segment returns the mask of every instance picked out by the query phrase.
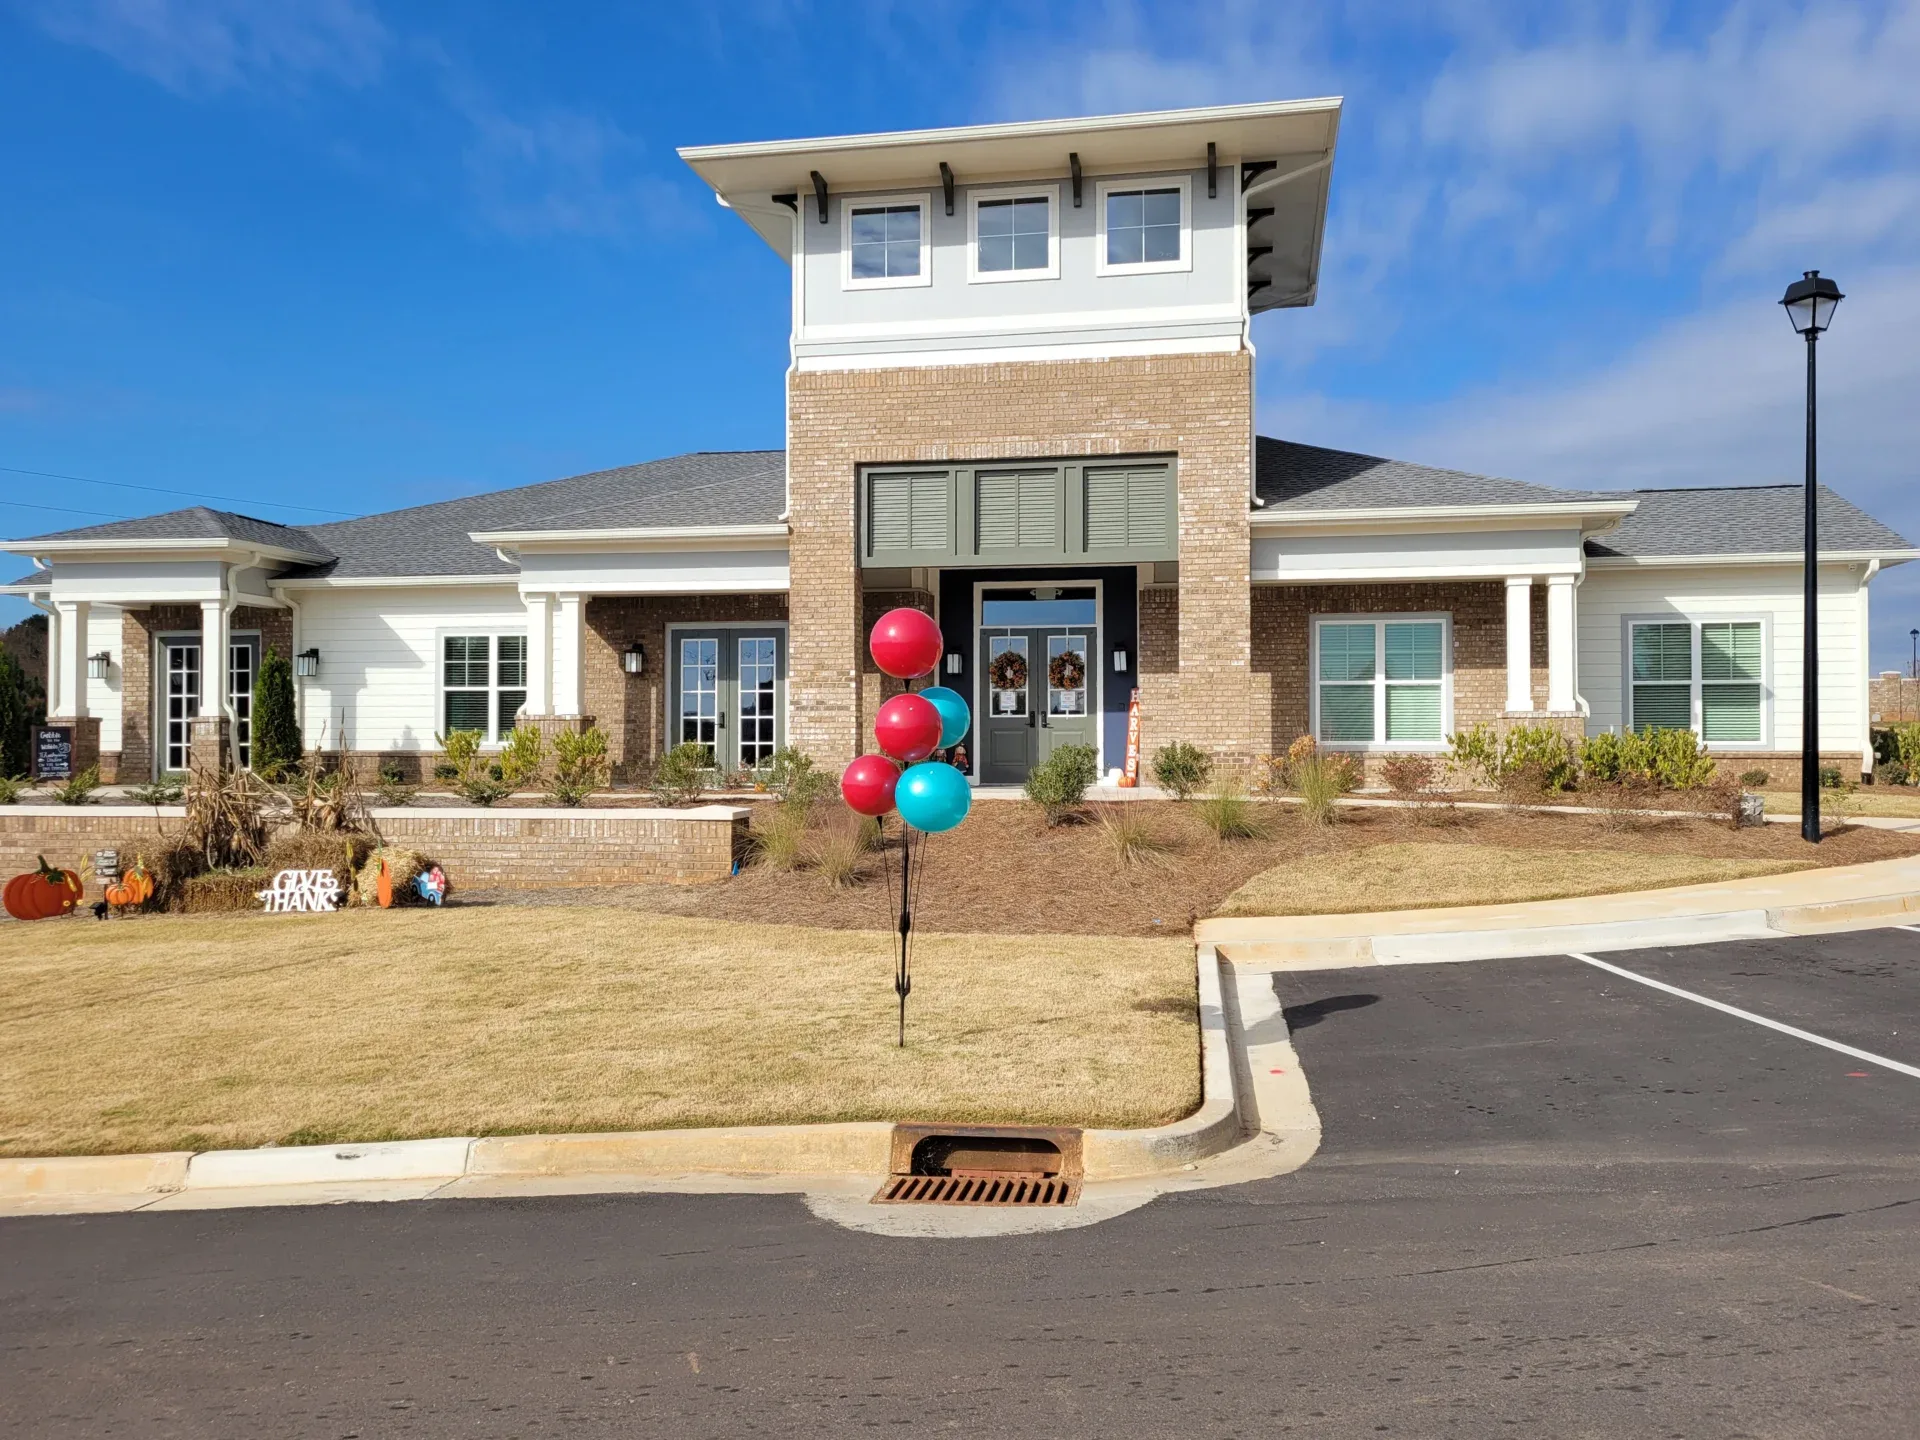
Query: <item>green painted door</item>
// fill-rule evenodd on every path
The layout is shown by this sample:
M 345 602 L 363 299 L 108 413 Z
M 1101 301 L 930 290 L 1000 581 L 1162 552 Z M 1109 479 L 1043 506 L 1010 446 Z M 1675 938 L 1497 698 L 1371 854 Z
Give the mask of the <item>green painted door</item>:
M 1022 784 L 1035 764 L 1045 761 L 1060 745 L 1079 744 L 1097 748 L 1098 703 L 1092 628 L 1069 626 L 983 628 L 980 638 L 980 673 L 985 677 L 980 733 L 979 778 L 985 784 Z
M 738 627 L 703 631 L 676 631 L 673 638 L 672 711 L 668 739 L 670 746 L 692 741 L 707 747 L 715 765 L 724 770 L 750 770 L 767 765 L 784 740 L 785 632 Z

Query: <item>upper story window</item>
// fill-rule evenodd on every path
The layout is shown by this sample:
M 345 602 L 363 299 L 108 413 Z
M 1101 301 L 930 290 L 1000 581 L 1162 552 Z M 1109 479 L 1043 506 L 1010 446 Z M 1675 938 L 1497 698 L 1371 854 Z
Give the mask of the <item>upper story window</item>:
M 1189 186 L 1184 178 L 1155 182 L 1117 181 L 1100 184 L 1098 199 L 1097 273 L 1104 275 L 1151 273 L 1192 269 Z
M 896 196 L 844 202 L 842 248 L 845 259 L 843 282 L 847 288 L 884 288 L 930 284 L 931 276 L 926 196 Z
M 1058 278 L 1058 187 L 1037 188 L 976 191 L 970 193 L 970 281 L 986 281 Z

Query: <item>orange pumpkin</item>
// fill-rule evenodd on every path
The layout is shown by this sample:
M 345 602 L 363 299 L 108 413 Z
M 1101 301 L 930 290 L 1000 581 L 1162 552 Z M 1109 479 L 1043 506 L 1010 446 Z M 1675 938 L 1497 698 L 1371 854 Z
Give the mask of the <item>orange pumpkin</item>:
M 82 881 L 75 871 L 49 867 L 43 856 L 38 856 L 39 869 L 12 878 L 0 894 L 0 901 L 9 915 L 22 921 L 65 915 L 78 904 L 83 894 Z
M 145 867 L 143 860 L 137 860 L 136 865 L 124 875 L 118 883 L 107 886 L 105 890 L 105 898 L 108 904 L 117 908 L 126 908 L 143 904 L 153 896 L 155 885 L 152 875 Z

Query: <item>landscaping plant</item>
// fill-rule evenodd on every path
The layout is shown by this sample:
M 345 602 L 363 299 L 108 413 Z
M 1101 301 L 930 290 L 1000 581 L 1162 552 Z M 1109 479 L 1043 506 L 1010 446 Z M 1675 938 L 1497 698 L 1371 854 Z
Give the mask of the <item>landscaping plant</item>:
M 1770 772 L 1760 768 L 1754 768 L 1741 773 L 1740 778 L 1741 783 L 1755 789 L 1759 789 L 1768 785 L 1771 780 Z
M 31 768 L 30 739 L 32 726 L 39 723 L 44 704 L 33 696 L 24 668 L 10 651 L 0 650 L 0 776 L 18 776 L 26 774 Z
M 504 781 L 504 772 L 479 750 L 484 737 L 479 730 L 456 730 L 436 739 L 446 756 L 445 765 L 451 769 L 450 779 L 456 792 L 471 803 L 483 807 L 490 806 L 512 794 L 514 788 Z M 436 775 L 440 774 L 441 766 L 436 766 Z
M 1314 753 L 1290 765 L 1290 784 L 1301 800 L 1300 812 L 1308 824 L 1318 826 L 1331 826 L 1339 818 L 1336 801 L 1350 786 L 1350 773 L 1344 757 L 1335 757 Z
M 1126 865 L 1148 862 L 1171 848 L 1156 835 L 1136 804 L 1109 803 L 1096 808 L 1095 816 L 1102 835 L 1119 862 Z
M 1267 832 L 1267 826 L 1255 809 L 1255 804 L 1234 784 L 1228 782 L 1197 804 L 1196 812 L 1203 824 L 1220 841 L 1262 838 Z
M 184 782 L 180 777 L 165 776 L 148 784 L 129 788 L 126 796 L 136 804 L 155 806 L 180 804 L 184 795 Z
M 561 732 L 554 737 L 554 763 L 548 794 L 557 805 L 572 807 L 584 805 L 594 792 L 608 782 L 610 770 L 606 735 L 597 725 L 580 732 Z
M 781 804 L 756 808 L 751 834 L 758 862 L 772 869 L 786 871 L 799 869 L 805 858 L 807 823 L 807 811 L 794 806 Z
M 1383 776 L 1390 790 L 1398 797 L 1404 799 L 1416 796 L 1429 789 L 1433 783 L 1435 768 L 1432 759 L 1421 755 L 1397 755 L 1386 758 L 1381 767 Z
M 1885 736 L 1893 753 L 1883 758 L 1899 763 L 1908 778 L 1920 773 L 1920 722 L 1902 722 L 1893 724 L 1875 735 L 1875 748 L 1877 759 L 1881 748 L 1881 736 Z
M 303 747 L 296 714 L 293 674 L 290 662 L 269 645 L 264 654 L 254 682 L 250 736 L 250 762 L 255 772 L 271 782 L 300 763 Z
M 1156 784 L 1179 800 L 1186 800 L 1206 785 L 1212 770 L 1212 761 L 1203 751 L 1188 742 L 1177 741 L 1158 750 L 1154 756 L 1152 771 Z
M 831 793 L 834 787 L 832 777 L 816 770 L 814 762 L 804 751 L 788 746 L 775 751 L 766 776 L 768 788 L 783 805 L 804 812 L 820 799 Z
M 17 803 L 27 784 L 24 776 L 10 776 L 0 773 L 0 805 L 9 805 Z
M 706 791 L 706 773 L 710 767 L 709 748 L 698 742 L 688 741 L 674 747 L 659 759 L 654 768 L 649 787 L 655 800 L 662 806 L 674 806 L 696 802 Z
M 813 860 L 815 867 L 834 889 L 838 889 L 859 883 L 864 856 L 877 845 L 879 838 L 879 823 L 870 817 L 855 817 L 849 812 L 833 821 L 823 829 L 815 846 Z
M 1093 747 L 1075 744 L 1057 747 L 1049 757 L 1031 770 L 1025 783 L 1024 792 L 1028 800 L 1042 808 L 1048 826 L 1058 825 L 1082 804 L 1085 794 L 1097 777 L 1097 755 Z
M 1674 729 L 1648 730 L 1643 737 L 1648 749 L 1648 768 L 1653 779 L 1663 788 L 1675 790 L 1691 789 L 1708 784 L 1714 776 L 1716 764 L 1692 730 Z
M 93 764 L 52 788 L 51 795 L 56 803 L 73 806 L 91 804 L 92 793 L 100 784 L 99 765 Z
M 511 792 L 527 788 L 538 782 L 542 774 L 544 754 L 544 740 L 538 728 L 531 725 L 516 725 L 509 735 L 496 760 L 499 777 Z
M 1561 731 L 1545 725 L 1515 725 L 1503 733 L 1482 722 L 1451 736 L 1452 762 L 1460 770 L 1479 777 L 1483 787 L 1535 794 L 1573 788 L 1578 771 L 1577 756 Z
M 381 807 L 400 808 L 412 804 L 418 792 L 416 787 L 408 783 L 405 773 L 395 761 L 384 761 L 378 769 L 375 792 Z

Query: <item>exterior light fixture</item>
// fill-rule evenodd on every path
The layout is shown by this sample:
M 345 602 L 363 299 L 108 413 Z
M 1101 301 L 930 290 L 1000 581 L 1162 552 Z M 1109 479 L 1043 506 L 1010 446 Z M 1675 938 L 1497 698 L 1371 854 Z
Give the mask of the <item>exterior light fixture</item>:
M 110 652 L 103 651 L 87 657 L 87 675 L 90 680 L 108 679 L 111 662 Z
M 312 677 L 318 675 L 320 664 L 320 651 L 316 648 L 310 648 L 297 654 L 295 658 L 296 674 L 301 677 Z
M 644 673 L 645 659 L 644 645 L 638 641 L 633 641 L 622 653 L 622 665 L 625 672 L 630 675 L 639 675 Z
M 1802 723 L 1801 797 L 1803 841 L 1817 844 L 1820 839 L 1820 788 L 1818 730 L 1817 544 L 1816 341 L 1829 325 L 1842 293 L 1832 280 L 1811 269 L 1788 287 L 1781 301 L 1793 327 L 1807 342 L 1804 509 Z
M 1126 673 L 1129 666 L 1129 652 L 1124 647 L 1117 647 L 1113 650 L 1112 661 L 1114 673 Z
M 964 656 L 957 652 L 948 652 L 945 656 L 945 672 L 950 675 L 956 675 L 962 672 L 964 665 Z

